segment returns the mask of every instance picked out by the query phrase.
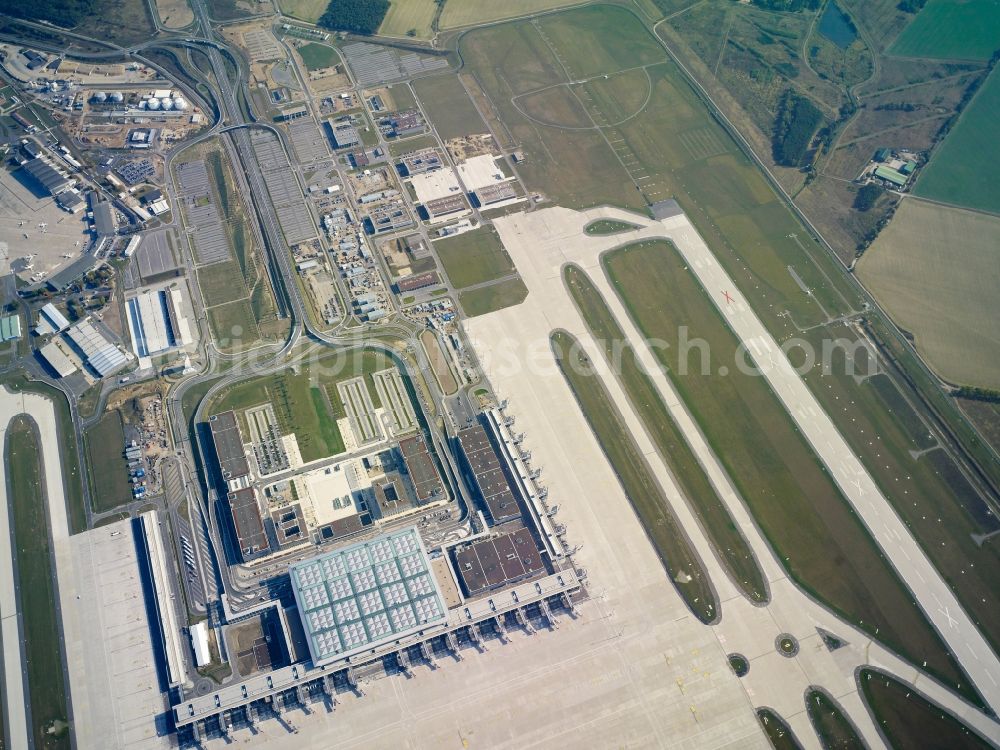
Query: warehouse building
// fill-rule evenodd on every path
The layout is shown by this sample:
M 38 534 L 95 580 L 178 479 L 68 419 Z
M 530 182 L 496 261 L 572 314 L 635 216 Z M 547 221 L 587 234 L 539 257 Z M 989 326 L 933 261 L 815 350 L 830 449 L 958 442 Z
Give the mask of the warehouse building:
M 70 323 L 66 318 L 52 303 L 47 303 L 39 312 L 35 330 L 36 335 L 47 335 L 57 333 L 62 331 L 69 327 Z
M 440 284 L 440 281 L 437 273 L 432 271 L 424 273 L 412 275 L 399 279 L 396 283 L 396 288 L 399 293 L 404 293 L 411 292 Z
M 328 122 L 327 124 L 330 131 L 333 142 L 336 149 L 351 148 L 360 146 L 362 142 L 359 134 L 355 126 L 346 120 L 338 123 Z
M 63 378 L 67 377 L 77 371 L 77 367 L 62 349 L 57 340 L 53 340 L 38 350 L 39 354 L 57 375 L 58 377 Z
M 414 487 L 417 503 L 420 505 L 440 499 L 444 496 L 444 488 L 432 457 L 422 434 L 418 433 L 399 441 L 399 450 L 403 458 L 407 473 Z
M 135 353 L 140 357 L 146 357 L 172 348 L 190 345 L 193 341 L 189 321 L 183 312 L 181 291 L 177 289 L 162 289 L 157 291 L 147 290 L 127 300 L 128 319 Z
M 0 341 L 5 342 L 19 339 L 21 336 L 20 318 L 17 314 L 0 318 Z
M 114 344 L 106 338 L 88 318 L 81 321 L 66 330 L 66 336 L 83 360 L 87 364 L 97 372 L 100 377 L 111 375 L 126 366 L 128 362 L 126 355 Z

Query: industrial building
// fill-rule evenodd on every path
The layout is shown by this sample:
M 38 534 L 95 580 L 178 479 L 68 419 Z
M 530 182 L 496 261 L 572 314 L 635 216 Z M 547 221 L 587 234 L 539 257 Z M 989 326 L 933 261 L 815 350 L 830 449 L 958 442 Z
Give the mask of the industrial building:
M 256 492 L 251 486 L 229 493 L 228 500 L 234 529 L 243 561 L 248 562 L 270 552 L 270 547 L 264 527 Z
M 11 315 L 0 318 L 0 341 L 5 342 L 19 339 L 21 336 L 20 316 L 16 315 Z
M 66 336 L 86 364 L 93 368 L 101 378 L 112 374 L 123 368 L 128 362 L 126 355 L 102 334 L 88 318 L 80 321 L 66 330 Z
M 362 141 L 356 128 L 350 121 L 344 121 L 336 123 L 327 122 L 334 145 L 336 149 L 353 148 L 361 145 Z
M 38 350 L 40 355 L 45 361 L 56 373 L 58 377 L 63 378 L 67 377 L 77 371 L 77 367 L 62 349 L 57 340 L 52 340 Z
M 69 189 L 60 193 L 56 197 L 56 203 L 63 209 L 73 214 L 79 213 L 85 207 L 85 200 L 77 190 L 73 189 Z
M 52 303 L 48 303 L 39 311 L 35 330 L 36 335 L 45 335 L 54 334 L 62 331 L 69 327 L 70 323 L 62 313 Z
M 897 187 L 905 187 L 909 180 L 908 176 L 895 169 L 884 165 L 879 165 L 874 171 L 874 176 L 891 184 Z
M 181 290 L 175 289 L 147 290 L 127 300 L 128 319 L 133 341 L 133 347 L 138 357 L 146 357 L 172 348 L 190 345 L 193 341 L 189 321 L 183 312 Z
M 423 543 L 415 527 L 348 546 L 290 566 L 289 574 L 313 665 L 320 666 L 416 633 L 425 628 L 446 623 L 447 613 Z
M 460 194 L 456 195 L 429 200 L 422 205 L 427 214 L 428 220 L 433 223 L 451 218 L 459 214 L 466 214 L 470 212 L 470 208 L 464 196 Z
M 493 185 L 477 188 L 474 194 L 480 206 L 485 207 L 504 201 L 508 201 L 518 197 L 516 190 L 511 182 L 504 182 Z
M 404 156 L 397 165 L 397 169 L 403 177 L 413 176 L 444 168 L 440 153 L 434 147 L 413 152 Z
M 87 196 L 88 201 L 93 223 L 93 231 L 98 238 L 109 237 L 115 235 L 117 230 L 117 223 L 114 210 L 112 205 L 109 201 L 101 200 L 97 193 L 92 191 Z
M 43 154 L 25 162 L 22 167 L 28 175 L 50 195 L 56 196 L 72 187 L 74 182 L 63 170 L 54 165 Z
M 436 272 L 431 271 L 424 273 L 412 275 L 399 279 L 396 283 L 396 288 L 399 293 L 404 293 L 411 292 L 440 284 L 440 280 Z

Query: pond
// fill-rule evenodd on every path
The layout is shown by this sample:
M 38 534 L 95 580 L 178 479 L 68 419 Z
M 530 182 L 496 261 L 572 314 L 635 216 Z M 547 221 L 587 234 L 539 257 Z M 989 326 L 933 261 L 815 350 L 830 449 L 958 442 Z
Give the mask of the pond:
M 842 49 L 846 49 L 857 37 L 857 30 L 849 16 L 843 12 L 836 2 L 830 1 L 827 6 L 819 24 L 819 33 Z

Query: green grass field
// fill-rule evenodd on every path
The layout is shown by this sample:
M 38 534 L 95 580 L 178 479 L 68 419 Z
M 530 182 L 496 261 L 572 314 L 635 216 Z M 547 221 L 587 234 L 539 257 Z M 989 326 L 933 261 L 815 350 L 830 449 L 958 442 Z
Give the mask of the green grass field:
M 608 273 L 644 336 L 669 342 L 670 347 L 656 350 L 679 392 L 779 557 L 802 586 L 867 632 L 879 631 L 878 638 L 916 663 L 927 662 L 928 668 L 950 685 L 962 685 L 968 693 L 968 683 L 895 574 L 887 567 L 878 549 L 764 380 L 734 368 L 737 341 L 671 245 L 661 242 L 646 242 L 604 256 Z M 674 361 L 675 352 L 683 351 L 681 331 L 690 339 L 705 339 L 710 357 L 703 367 L 699 349 L 692 349 L 687 361 Z
M 421 39 L 428 39 L 434 34 L 431 27 L 437 7 L 435 0 L 391 0 L 389 9 L 378 30 L 378 35 L 402 37 L 412 36 Z M 414 32 L 411 36 L 410 30 Z
M 537 190 L 561 205 L 578 209 L 606 203 L 645 212 L 647 202 L 675 197 L 730 273 L 767 293 L 767 300 L 757 311 L 779 338 L 797 333 L 785 312 L 791 312 L 801 327 L 827 319 L 817 302 L 831 313 L 844 313 L 861 302 L 823 249 L 814 241 L 724 129 L 712 117 L 650 33 L 625 9 L 602 6 L 568 11 L 539 20 L 537 27 L 523 21 L 470 32 L 459 43 L 468 69 L 475 74 L 503 123 L 529 158 L 518 168 L 531 190 Z M 600 123 L 620 123 L 596 130 L 569 130 L 541 125 L 529 119 L 510 102 L 512 97 L 569 79 L 551 50 L 555 49 L 575 80 L 594 75 L 586 83 L 573 86 L 573 92 Z M 792 267 L 813 293 L 806 295 L 788 270 Z
M 258 330 L 251 306 L 247 299 L 243 299 L 206 309 L 209 319 L 210 326 L 217 346 L 223 351 L 235 351 L 254 345 L 259 339 Z
M 502 20 L 578 4 L 581 0 L 506 0 L 499 2 L 492 0 L 447 0 L 438 25 L 443 29 L 450 29 L 470 25 Z
M 616 474 L 624 492 L 644 527 L 673 584 L 692 612 L 703 622 L 711 622 L 718 614 L 718 604 L 701 562 L 697 557 L 682 529 L 668 509 L 669 504 L 599 377 L 594 373 L 576 339 L 564 332 L 556 332 L 550 337 L 556 360 L 596 438 Z
M 858 676 L 864 697 L 876 720 L 892 747 L 899 748 L 933 747 L 950 750 L 985 750 L 992 746 L 970 730 L 952 715 L 924 698 L 911 686 L 876 670 L 862 669 Z
M 753 601 L 767 601 L 767 589 L 761 572 L 745 539 L 737 528 L 724 504 L 719 499 L 698 461 L 674 422 L 653 383 L 645 372 L 601 294 L 580 267 L 570 265 L 564 269 L 564 281 L 591 334 L 604 348 L 604 353 L 609 365 L 618 376 L 625 391 L 662 458 L 669 468 L 701 523 L 731 579 Z
M 288 369 L 275 374 L 241 381 L 214 397 L 206 412 L 208 415 L 232 409 L 240 411 L 269 402 L 273 405 L 282 434 L 294 432 L 304 461 L 308 462 L 343 452 L 345 444 L 335 421 L 345 415 L 334 386 L 337 382 L 361 375 L 365 376 L 370 392 L 374 391 L 371 373 L 392 365 L 391 361 L 380 353 L 366 350 L 334 356 L 327 356 L 296 372 Z M 321 389 L 325 389 L 332 409 L 328 406 Z M 378 406 L 377 398 L 372 398 Z
M 52 553 L 46 499 L 41 476 L 41 454 L 32 423 L 19 416 L 8 430 L 4 455 L 8 470 L 8 497 L 13 498 L 11 505 L 18 583 L 18 604 L 21 614 L 31 715 L 30 730 L 36 749 L 59 750 L 71 748 L 63 668 L 62 647 L 56 612 L 56 592 L 53 578 Z M 47 732 L 52 727 L 59 729 L 54 735 Z
M 282 14 L 305 21 L 309 23 L 316 23 L 326 10 L 330 0 L 279 0 L 279 8 Z
M 458 78 L 452 75 L 420 79 L 412 82 L 416 95 L 441 138 L 445 140 L 467 135 L 486 133 L 488 129 L 482 119 Z
M 404 140 L 394 140 L 390 142 L 388 148 L 390 155 L 397 157 L 409 152 L 431 147 L 437 146 L 437 139 L 431 135 L 422 135 Z
M 92 503 L 92 512 L 97 513 L 109 511 L 133 500 L 126 463 L 122 455 L 124 450 L 124 435 L 121 417 L 118 410 L 106 412 L 99 422 L 87 430 L 85 436 L 85 443 L 87 450 Z
M 231 260 L 202 267 L 197 271 L 198 282 L 204 299 L 207 305 L 212 306 L 224 304 L 242 299 L 247 296 L 247 290 L 242 282 L 240 269 L 236 261 Z
M 801 746 L 792 733 L 784 719 L 769 709 L 758 709 L 756 713 L 761 724 L 774 750 L 801 750 Z
M 308 70 L 316 70 L 333 67 L 340 63 L 340 57 L 336 50 L 328 45 L 311 42 L 298 48 L 297 50 L 303 62 Z
M 806 694 L 806 707 L 809 718 L 818 736 L 821 746 L 830 750 L 863 750 L 866 746 L 857 734 L 851 723 L 826 693 L 818 690 L 813 690 Z
M 634 230 L 636 225 L 621 221 L 613 220 L 603 219 L 592 222 L 585 227 L 585 233 L 592 235 L 605 235 Z
M 993 0 L 929 0 L 925 6 L 899 36 L 889 50 L 890 54 L 903 56 L 987 61 L 1000 45 L 1000 4 Z
M 521 278 L 514 278 L 463 292 L 459 294 L 459 301 L 464 312 L 467 317 L 475 317 L 519 304 L 527 297 L 528 291 Z
M 1000 342 L 996 335 L 996 321 L 1000 319 L 1000 297 L 996 292 L 997 249 L 1000 245 L 1000 218 L 955 208 L 907 199 L 899 208 L 893 220 L 882 232 L 857 265 L 857 275 L 901 327 L 914 336 L 916 348 L 938 374 L 948 382 L 1000 389 Z
M 515 271 L 513 264 L 502 245 L 498 236 L 492 228 L 485 227 L 434 242 L 433 247 L 452 285 L 458 290 L 474 285 L 508 276 Z
M 1000 214 L 1000 185 L 989 166 L 1000 163 L 1000 141 L 997 137 L 996 124 L 1000 116 L 1000 71 L 994 70 L 974 98 L 961 115 L 959 120 L 936 151 L 918 179 L 913 191 L 916 195 L 956 205 Z M 1000 2 L 996 6 L 1000 14 Z

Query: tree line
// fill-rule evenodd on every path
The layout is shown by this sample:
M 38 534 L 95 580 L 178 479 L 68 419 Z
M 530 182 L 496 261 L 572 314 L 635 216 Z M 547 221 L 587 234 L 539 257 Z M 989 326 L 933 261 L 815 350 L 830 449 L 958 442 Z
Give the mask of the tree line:
M 101 0 L 39 0 L 26 4 L 18 0 L 0 0 L 0 13 L 27 20 L 46 21 L 65 28 L 72 28 L 82 21 L 87 16 L 95 13 Z
M 318 25 L 332 30 L 345 31 L 366 35 L 374 34 L 381 24 L 390 6 L 389 0 L 331 0 L 324 14 L 318 21 Z

